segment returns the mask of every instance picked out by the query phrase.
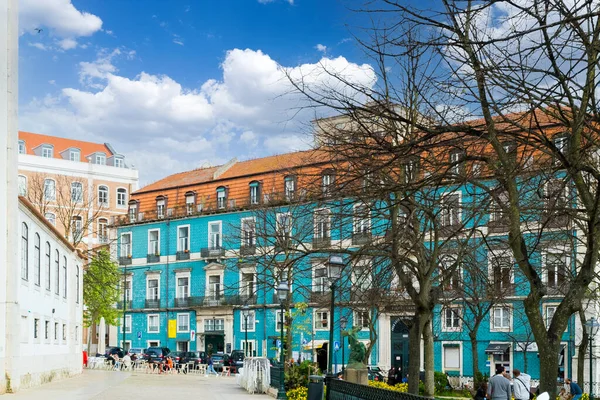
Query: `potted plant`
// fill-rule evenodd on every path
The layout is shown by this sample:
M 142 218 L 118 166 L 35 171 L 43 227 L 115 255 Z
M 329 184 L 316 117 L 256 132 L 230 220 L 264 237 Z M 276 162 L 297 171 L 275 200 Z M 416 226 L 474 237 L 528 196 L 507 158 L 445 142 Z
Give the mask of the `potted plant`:
M 189 253 L 189 249 L 185 249 L 184 251 L 185 253 Z

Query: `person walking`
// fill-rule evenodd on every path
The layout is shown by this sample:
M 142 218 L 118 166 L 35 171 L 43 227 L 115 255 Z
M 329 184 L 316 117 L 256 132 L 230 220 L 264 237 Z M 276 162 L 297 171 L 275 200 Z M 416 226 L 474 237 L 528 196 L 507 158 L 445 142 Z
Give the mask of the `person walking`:
M 487 394 L 488 399 L 495 400 L 511 400 L 512 394 L 510 382 L 505 375 L 505 371 L 503 366 L 497 366 L 495 375 L 489 379 Z
M 519 369 L 514 369 L 513 372 L 514 383 L 513 386 L 514 392 L 514 396 L 516 400 L 529 400 L 531 392 L 530 390 L 531 380 L 531 376 L 525 373 L 521 373 Z
M 208 356 L 207 363 L 208 364 L 207 371 L 205 376 L 208 377 L 209 375 L 214 373 L 217 377 L 218 375 L 218 374 L 215 370 L 213 365 L 213 361 L 212 356 Z
M 578 400 L 582 397 L 583 392 L 580 386 L 569 378 L 565 379 L 565 381 L 568 386 L 569 390 L 569 391 L 572 396 L 572 400 Z
M 390 386 L 394 386 L 396 383 L 396 371 L 394 367 L 392 367 L 388 372 L 387 384 Z

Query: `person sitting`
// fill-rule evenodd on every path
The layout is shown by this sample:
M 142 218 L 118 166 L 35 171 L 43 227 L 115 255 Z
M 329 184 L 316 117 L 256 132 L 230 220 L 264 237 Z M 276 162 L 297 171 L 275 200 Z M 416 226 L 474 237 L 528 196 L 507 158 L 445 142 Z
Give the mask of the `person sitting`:
M 165 365 L 167 371 L 172 371 L 174 366 L 173 359 L 171 357 L 167 357 L 166 363 L 166 367 Z
M 570 394 L 566 391 L 566 388 L 562 387 L 564 388 L 561 388 L 558 398 L 560 399 L 558 400 L 570 400 L 571 398 Z
M 568 379 L 565 379 L 565 384 L 568 385 L 569 391 L 572 396 L 572 400 L 579 400 L 581 397 L 583 393 L 581 388 L 577 383 L 573 382 L 572 382 L 570 378 L 566 378 Z
M 123 365 L 123 369 L 131 369 L 132 360 L 129 354 L 125 354 L 122 360 Z
M 395 379 L 396 372 L 394 367 L 392 367 L 388 372 L 387 384 L 390 386 L 394 386 L 396 383 L 396 377 Z
M 114 357 L 114 369 L 117 370 L 121 369 L 123 364 L 122 365 L 122 361 L 116 354 L 112 357 Z

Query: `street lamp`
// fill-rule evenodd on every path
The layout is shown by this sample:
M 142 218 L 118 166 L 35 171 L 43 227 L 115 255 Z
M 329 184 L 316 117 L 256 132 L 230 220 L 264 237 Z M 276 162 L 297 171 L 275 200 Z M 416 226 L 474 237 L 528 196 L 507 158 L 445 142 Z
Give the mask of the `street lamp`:
M 588 334 L 589 340 L 589 349 L 590 367 L 589 365 L 590 371 L 590 387 L 589 396 L 590 400 L 593 400 L 593 359 L 592 361 L 593 353 L 593 338 L 597 333 L 600 327 L 600 323 L 593 317 L 584 324 L 586 333 Z
M 248 351 L 248 321 L 249 313 L 250 313 L 248 305 L 244 305 L 242 308 L 242 315 L 244 319 L 245 333 L 244 355 L 244 359 L 247 355 Z
M 334 353 L 333 345 L 334 337 L 334 313 L 335 291 L 335 284 L 340 279 L 342 271 L 345 265 L 342 256 L 338 255 L 330 255 L 327 267 L 327 272 L 328 278 L 331 284 L 331 294 L 330 317 L 329 347 L 328 368 L 327 377 L 330 379 L 334 377 L 333 373 L 332 364 Z
M 289 288 L 287 281 L 281 281 L 277 288 L 277 295 L 280 302 L 281 316 L 281 339 L 280 362 L 280 383 L 277 395 L 277 399 L 287 399 L 284 383 L 284 373 L 285 367 L 283 347 L 284 343 L 284 304 L 287 299 Z
M 345 341 L 343 334 L 343 331 L 345 331 L 347 324 L 348 321 L 346 316 L 342 316 L 340 319 L 340 334 L 342 350 L 342 359 L 341 357 L 342 365 L 342 369 L 341 367 L 342 372 L 344 371 L 345 363 L 344 349 L 345 345 L 344 343 Z

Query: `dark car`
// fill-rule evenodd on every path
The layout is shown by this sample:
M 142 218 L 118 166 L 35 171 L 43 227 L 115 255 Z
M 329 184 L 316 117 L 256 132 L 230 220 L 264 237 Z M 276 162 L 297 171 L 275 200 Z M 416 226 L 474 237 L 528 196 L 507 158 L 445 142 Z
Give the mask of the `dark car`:
M 213 368 L 217 371 L 222 371 L 223 367 L 226 366 L 230 366 L 229 357 L 227 354 L 213 354 L 212 357 L 213 364 Z
M 172 358 L 174 363 L 177 364 L 183 364 L 187 362 L 185 359 L 185 353 L 187 352 L 179 351 L 169 352 L 168 356 Z
M 146 351 L 144 355 L 144 358 L 149 362 L 161 362 L 165 360 L 167 356 L 171 353 L 169 349 L 165 347 L 149 347 Z
M 243 350 L 233 350 L 229 356 L 230 360 L 230 365 L 238 367 L 238 368 L 243 367 L 243 362 L 245 357 L 244 354 Z
M 205 352 L 203 351 L 190 351 L 186 352 L 182 352 L 179 356 L 183 359 L 182 363 L 185 363 L 194 362 L 195 365 L 202 364 L 206 364 L 207 362 L 207 357 Z
M 124 350 L 120 347 L 107 347 L 105 350 L 104 356 L 106 357 L 116 355 L 118 355 L 119 358 L 122 358 L 124 355 Z
M 131 356 L 135 354 L 137 358 L 142 358 L 144 357 L 145 349 L 141 348 L 131 348 L 128 350 L 128 354 Z

